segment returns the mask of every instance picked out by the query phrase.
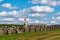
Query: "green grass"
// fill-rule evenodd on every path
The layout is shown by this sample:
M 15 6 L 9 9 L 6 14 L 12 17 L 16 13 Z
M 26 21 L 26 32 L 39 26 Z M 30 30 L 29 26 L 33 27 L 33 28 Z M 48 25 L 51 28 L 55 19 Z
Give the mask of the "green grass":
M 60 30 L 55 30 L 51 31 L 42 31 L 34 32 L 30 32 L 18 34 L 14 34 L 4 35 L 0 35 L 0 40 L 43 40 L 41 39 L 46 40 L 50 40 L 55 39 L 57 39 L 55 40 L 60 39 Z M 59 37 L 56 37 L 57 36 Z M 52 38 L 53 39 L 51 39 L 51 38 Z

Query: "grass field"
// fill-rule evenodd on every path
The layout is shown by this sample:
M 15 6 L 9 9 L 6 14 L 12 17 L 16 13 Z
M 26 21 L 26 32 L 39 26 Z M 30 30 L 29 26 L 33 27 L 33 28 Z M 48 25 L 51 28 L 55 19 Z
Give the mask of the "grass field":
M 54 30 L 52 31 L 45 31 L 33 32 L 24 33 L 18 34 L 14 34 L 4 35 L 0 35 L 0 40 L 60 40 L 60 30 Z

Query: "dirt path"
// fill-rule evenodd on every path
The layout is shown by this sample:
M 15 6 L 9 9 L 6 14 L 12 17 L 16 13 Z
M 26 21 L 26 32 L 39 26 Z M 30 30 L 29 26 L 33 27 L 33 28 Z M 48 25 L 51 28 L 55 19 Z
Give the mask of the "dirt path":
M 56 37 L 60 37 L 60 33 L 49 33 L 49 34 L 41 36 L 36 36 L 35 39 L 33 37 L 33 40 L 49 40 L 50 38 L 50 40 L 56 38 Z
M 55 40 L 55 39 L 60 37 L 60 33 L 58 33 L 54 32 L 56 33 L 52 32 L 44 35 L 33 35 L 29 37 L 24 37 L 18 40 Z

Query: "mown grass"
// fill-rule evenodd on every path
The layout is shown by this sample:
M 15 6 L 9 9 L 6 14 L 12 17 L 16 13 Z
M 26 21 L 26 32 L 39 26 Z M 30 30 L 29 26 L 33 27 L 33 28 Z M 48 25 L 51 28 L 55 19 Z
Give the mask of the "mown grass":
M 40 38 L 46 39 L 45 36 L 46 36 L 48 40 L 50 34 L 52 36 L 51 34 L 54 33 L 60 33 L 60 30 L 52 30 L 54 31 L 51 30 L 49 31 L 44 31 L 32 32 L 22 33 L 18 34 L 14 34 L 4 35 L 0 35 L 0 40 L 35 40 L 36 39 L 37 40 L 42 39 Z M 45 35 L 49 34 L 48 35 L 48 36 Z M 58 39 L 60 38 L 59 36 Z M 44 37 L 45 38 L 43 38 L 43 37 Z M 57 39 L 57 38 L 56 37 L 56 39 Z

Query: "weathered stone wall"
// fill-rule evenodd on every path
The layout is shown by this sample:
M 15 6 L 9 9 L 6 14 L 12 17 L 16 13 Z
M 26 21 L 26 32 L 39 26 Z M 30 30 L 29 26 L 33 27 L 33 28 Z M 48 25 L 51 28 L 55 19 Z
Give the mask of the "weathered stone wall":
M 43 31 L 52 30 L 59 29 L 60 27 L 54 26 L 42 25 L 39 26 L 33 25 L 32 26 L 26 25 L 26 28 L 25 26 L 23 27 L 15 27 L 17 26 L 7 27 L 7 26 L 0 28 L 0 34 L 14 34 L 26 32 L 30 32 Z

